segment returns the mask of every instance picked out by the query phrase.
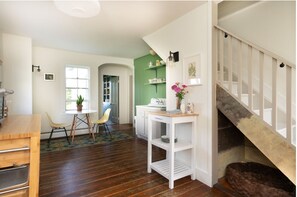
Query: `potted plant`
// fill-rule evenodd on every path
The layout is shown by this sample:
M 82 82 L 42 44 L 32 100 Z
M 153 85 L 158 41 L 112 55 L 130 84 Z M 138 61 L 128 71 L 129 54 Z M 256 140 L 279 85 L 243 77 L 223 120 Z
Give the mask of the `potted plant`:
M 82 102 L 83 104 L 84 98 L 80 95 L 78 96 L 77 97 L 76 103 L 77 105 L 77 111 L 82 111 L 82 106 L 83 108 Z

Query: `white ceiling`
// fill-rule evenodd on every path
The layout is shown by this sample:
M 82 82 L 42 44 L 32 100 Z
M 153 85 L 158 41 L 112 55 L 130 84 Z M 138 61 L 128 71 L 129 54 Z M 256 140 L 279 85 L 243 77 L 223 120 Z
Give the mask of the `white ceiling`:
M 99 15 L 91 18 L 77 18 L 69 16 L 59 11 L 54 5 L 53 1 L 23 1 L 0 1 L 0 30 L 6 33 L 10 33 L 24 36 L 31 37 L 34 46 L 40 46 L 63 49 L 80 52 L 103 55 L 130 58 L 136 58 L 148 54 L 149 47 L 141 38 L 153 32 L 202 4 L 202 1 L 100 1 L 101 9 Z

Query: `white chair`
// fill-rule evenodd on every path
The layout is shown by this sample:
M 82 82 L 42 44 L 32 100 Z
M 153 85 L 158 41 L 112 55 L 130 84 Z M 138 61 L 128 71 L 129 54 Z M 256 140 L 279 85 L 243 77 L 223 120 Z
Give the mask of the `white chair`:
M 52 128 L 49 139 L 48 140 L 48 147 L 50 147 L 50 141 L 54 132 L 61 132 L 61 130 L 64 130 L 66 137 L 67 140 L 70 145 L 70 142 L 68 138 L 67 131 L 66 133 L 66 128 L 64 128 L 70 125 L 66 123 L 54 123 L 48 113 L 46 111 L 46 113 L 48 120 L 49 124 L 51 127 Z
M 111 134 L 108 127 L 107 122 L 108 122 L 111 110 L 109 107 L 104 113 L 104 115 L 98 120 L 92 122 L 93 126 L 92 130 L 94 130 L 94 129 L 96 125 L 96 132 L 100 131 L 99 130 L 99 127 L 102 126 L 104 127 L 105 133 L 107 130 L 109 134 L 111 137 Z

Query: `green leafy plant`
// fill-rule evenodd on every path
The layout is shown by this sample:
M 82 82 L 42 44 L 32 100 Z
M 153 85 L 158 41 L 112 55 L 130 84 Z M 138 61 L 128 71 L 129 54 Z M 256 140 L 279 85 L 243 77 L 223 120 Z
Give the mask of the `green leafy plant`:
M 78 105 L 82 105 L 82 104 L 84 100 L 84 98 L 80 95 L 78 96 L 77 97 L 76 104 Z

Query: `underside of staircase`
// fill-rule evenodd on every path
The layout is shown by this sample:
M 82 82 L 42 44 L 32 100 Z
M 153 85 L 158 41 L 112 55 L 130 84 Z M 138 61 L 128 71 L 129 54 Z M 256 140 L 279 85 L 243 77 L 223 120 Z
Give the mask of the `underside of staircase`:
M 296 151 L 295 147 L 282 137 L 276 132 L 264 121 L 261 118 L 250 111 L 244 106 L 238 102 L 238 100 L 228 93 L 229 92 L 219 85 L 217 85 L 216 89 L 216 93 L 217 107 L 239 130 L 262 152 L 276 167 L 296 185 Z

